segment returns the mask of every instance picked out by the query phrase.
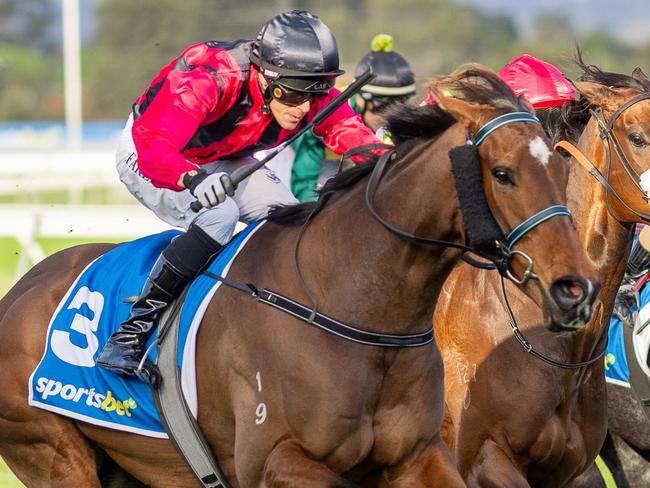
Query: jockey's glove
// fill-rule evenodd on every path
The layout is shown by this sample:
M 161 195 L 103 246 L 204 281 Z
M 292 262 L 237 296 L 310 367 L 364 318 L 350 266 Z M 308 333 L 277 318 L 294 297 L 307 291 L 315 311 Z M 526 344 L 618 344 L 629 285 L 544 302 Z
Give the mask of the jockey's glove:
M 183 178 L 183 183 L 201 204 L 205 208 L 212 208 L 224 202 L 227 196 L 234 196 L 234 186 L 228 174 L 224 172 L 209 173 L 204 170 L 197 171 L 191 171 L 185 174 Z

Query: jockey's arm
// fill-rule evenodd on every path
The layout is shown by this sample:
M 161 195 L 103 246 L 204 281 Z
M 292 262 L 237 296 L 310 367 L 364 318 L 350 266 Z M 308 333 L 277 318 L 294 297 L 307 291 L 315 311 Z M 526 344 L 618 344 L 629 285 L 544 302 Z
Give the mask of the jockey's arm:
M 197 69 L 190 72 L 172 72 L 144 114 L 134 122 L 132 133 L 138 156 L 138 166 L 143 175 L 151 180 L 154 186 L 180 191 L 184 189 L 182 182 L 183 176 L 186 172 L 197 169 L 197 165 L 187 160 L 181 152 L 207 115 L 219 102 L 219 91 L 214 76 L 202 69 Z
M 364 124 L 360 116 L 354 112 L 348 103 L 344 103 L 320 124 L 314 127 L 313 133 L 323 138 L 325 145 L 338 155 L 342 154 L 351 149 L 362 145 L 371 144 L 382 144 L 383 141 L 377 137 L 371 129 Z M 326 98 L 314 107 L 312 113 L 316 113 L 326 104 L 340 92 L 334 87 Z M 362 156 L 353 156 L 352 159 L 356 164 L 367 160 Z M 373 151 L 379 154 L 384 153 L 384 149 Z

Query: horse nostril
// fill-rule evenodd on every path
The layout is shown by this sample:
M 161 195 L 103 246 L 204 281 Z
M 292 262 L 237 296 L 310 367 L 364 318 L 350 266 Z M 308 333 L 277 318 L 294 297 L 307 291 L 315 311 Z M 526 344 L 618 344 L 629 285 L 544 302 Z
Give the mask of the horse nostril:
M 584 294 L 582 287 L 576 283 L 567 282 L 561 284 L 561 289 L 563 293 L 577 300 L 581 300 Z
M 582 279 L 578 278 L 565 277 L 566 278 L 557 279 L 551 287 L 551 294 L 553 298 L 560 307 L 564 309 L 570 309 L 582 303 L 587 297 L 589 287 Z

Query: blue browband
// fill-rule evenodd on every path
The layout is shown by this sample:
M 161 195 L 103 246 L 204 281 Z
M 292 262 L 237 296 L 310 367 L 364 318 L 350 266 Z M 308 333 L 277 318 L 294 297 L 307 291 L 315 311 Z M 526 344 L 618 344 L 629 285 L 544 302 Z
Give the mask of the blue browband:
M 510 112 L 493 119 L 481 127 L 468 142 L 470 142 L 476 146 L 479 146 L 485 139 L 491 133 L 504 125 L 515 122 L 531 122 L 541 124 L 538 118 L 534 115 L 528 112 L 522 111 Z

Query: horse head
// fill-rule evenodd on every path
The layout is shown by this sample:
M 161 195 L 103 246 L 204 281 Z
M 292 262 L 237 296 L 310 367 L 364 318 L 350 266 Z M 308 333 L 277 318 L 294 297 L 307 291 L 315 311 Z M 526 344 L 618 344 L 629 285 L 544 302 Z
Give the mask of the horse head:
M 509 251 L 504 274 L 521 286 L 528 295 L 540 305 L 544 305 L 553 325 L 563 327 L 586 322 L 590 317 L 594 300 L 599 289 L 599 280 L 586 256 L 566 206 L 566 186 L 569 170 L 562 157 L 553 150 L 541 124 L 537 123 L 532 107 L 522 98 L 517 97 L 498 76 L 480 65 L 469 65 L 450 75 L 433 82 L 432 87 L 441 108 L 455 118 L 466 135 L 466 143 L 478 146 L 484 193 L 495 221 L 506 236 L 505 245 Z
M 609 186 L 603 189 L 606 193 L 605 201 L 609 212 L 616 220 L 625 225 L 639 222 L 650 223 L 650 208 L 647 204 L 650 200 L 650 81 L 640 68 L 636 68 L 631 76 L 621 74 L 605 72 L 594 66 L 584 63 L 578 52 L 577 63 L 584 72 L 574 84 L 582 99 L 566 109 L 588 111 L 591 117 L 583 133 L 583 139 L 597 141 L 589 157 L 601 173 Z

